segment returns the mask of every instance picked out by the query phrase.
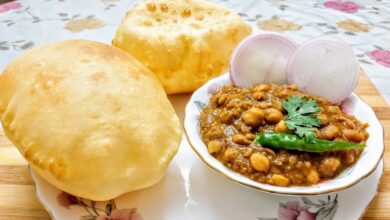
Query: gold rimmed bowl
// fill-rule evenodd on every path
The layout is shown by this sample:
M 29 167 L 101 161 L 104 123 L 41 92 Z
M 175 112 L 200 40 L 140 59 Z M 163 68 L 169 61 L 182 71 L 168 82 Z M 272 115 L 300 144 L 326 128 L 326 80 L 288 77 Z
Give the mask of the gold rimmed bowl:
M 260 190 L 273 193 L 292 195 L 315 195 L 339 191 L 352 186 L 368 176 L 374 171 L 382 157 L 384 152 L 383 129 L 373 110 L 354 93 L 343 102 L 348 104 L 348 113 L 353 115 L 362 122 L 370 124 L 367 130 L 370 136 L 367 141 L 366 146 L 360 157 L 356 163 L 345 170 L 333 179 L 321 182 L 317 184 L 309 186 L 295 186 L 283 187 L 257 182 L 249 178 L 234 171 L 227 167 L 208 152 L 206 144 L 204 143 L 200 134 L 199 117 L 201 111 L 208 103 L 212 92 L 222 86 L 232 84 L 227 73 L 211 80 L 194 92 L 185 109 L 185 115 L 184 126 L 187 138 L 192 148 L 202 160 L 205 163 L 210 167 L 231 180 L 250 187 Z

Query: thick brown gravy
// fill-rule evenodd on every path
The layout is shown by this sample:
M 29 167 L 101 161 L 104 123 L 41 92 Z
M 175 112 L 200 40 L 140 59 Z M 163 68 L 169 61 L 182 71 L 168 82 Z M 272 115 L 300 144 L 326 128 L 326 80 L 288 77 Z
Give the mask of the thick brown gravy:
M 335 178 L 341 172 L 358 160 L 362 150 L 348 150 L 320 153 L 310 153 L 290 150 L 276 149 L 261 145 L 253 142 L 257 133 L 268 131 L 283 132 L 290 132 L 284 123 L 284 119 L 287 113 L 282 106 L 281 101 L 292 95 L 305 96 L 315 99 L 320 107 L 320 111 L 316 116 L 324 122 L 322 126 L 316 129 L 316 138 L 337 141 L 346 141 L 360 143 L 365 143 L 369 136 L 366 130 L 369 124 L 363 124 L 353 116 L 349 115 L 341 110 L 340 106 L 334 105 L 322 98 L 298 92 L 296 85 L 283 85 L 264 84 L 251 88 L 237 88 L 233 86 L 222 87 L 218 92 L 212 95 L 209 103 L 202 112 L 199 119 L 202 137 L 208 148 L 209 153 L 231 169 L 261 183 L 266 183 L 279 186 L 304 185 L 312 185 L 324 180 Z

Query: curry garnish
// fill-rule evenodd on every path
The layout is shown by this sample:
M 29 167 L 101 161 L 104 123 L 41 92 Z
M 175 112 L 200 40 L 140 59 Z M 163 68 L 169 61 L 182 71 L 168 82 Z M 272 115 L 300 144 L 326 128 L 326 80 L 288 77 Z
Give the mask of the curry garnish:
M 319 111 L 318 105 L 314 99 L 308 99 L 305 97 L 293 96 L 289 96 L 286 100 L 282 101 L 282 107 L 289 113 L 285 119 L 286 126 L 300 137 L 305 139 L 307 141 L 313 143 L 316 138 L 315 131 L 314 127 L 318 127 L 322 125 L 322 121 L 315 116 Z
M 361 149 L 365 147 L 365 144 L 360 144 L 349 142 L 337 141 L 333 141 L 323 140 L 315 138 L 310 143 L 307 139 L 298 137 L 297 135 L 284 133 L 266 132 L 257 135 L 255 141 L 260 144 L 271 147 L 278 148 L 301 151 L 310 152 L 324 152 L 340 150 Z

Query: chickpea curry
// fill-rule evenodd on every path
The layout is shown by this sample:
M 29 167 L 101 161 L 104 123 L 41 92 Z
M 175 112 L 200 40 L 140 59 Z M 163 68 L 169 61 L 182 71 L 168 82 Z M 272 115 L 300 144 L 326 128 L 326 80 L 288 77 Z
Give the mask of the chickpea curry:
M 304 186 L 316 184 L 322 181 L 334 178 L 344 170 L 356 162 L 359 158 L 365 143 L 369 136 L 366 130 L 368 124 L 362 123 L 354 117 L 342 111 L 340 106 L 332 104 L 323 98 L 299 92 L 296 85 L 284 85 L 263 84 L 250 88 L 239 88 L 232 86 L 225 86 L 211 96 L 209 104 L 201 112 L 199 120 L 202 139 L 206 143 L 209 153 L 231 169 L 256 181 L 279 186 Z

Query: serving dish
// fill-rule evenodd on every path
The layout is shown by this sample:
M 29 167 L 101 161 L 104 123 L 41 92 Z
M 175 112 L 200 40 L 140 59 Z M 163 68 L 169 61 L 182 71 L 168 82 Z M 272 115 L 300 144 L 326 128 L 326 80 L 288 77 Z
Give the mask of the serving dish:
M 315 185 L 309 186 L 301 186 L 281 187 L 260 183 L 252 180 L 231 170 L 209 154 L 208 150 L 201 137 L 199 130 L 200 130 L 198 120 L 199 114 L 203 108 L 208 102 L 211 93 L 222 86 L 231 84 L 228 73 L 210 81 L 195 92 L 192 96 L 186 108 L 186 114 L 184 122 L 184 126 L 188 140 L 194 150 L 205 163 L 230 179 L 253 188 L 269 192 L 283 194 L 306 195 L 313 195 L 338 191 L 350 187 L 369 175 L 376 167 L 382 157 L 384 148 L 383 141 L 383 130 L 373 110 L 366 104 L 354 93 L 342 103 L 346 111 L 351 114 L 364 123 L 368 123 L 369 127 L 366 131 L 371 135 L 367 142 L 367 146 L 364 150 L 360 158 L 355 165 L 348 168 L 334 179 L 325 181 Z
M 357 184 L 340 192 L 314 196 L 289 196 L 266 193 L 240 185 L 226 179 L 206 166 L 194 153 L 185 138 L 183 138 L 179 152 L 169 167 L 165 178 L 155 186 L 123 195 L 109 202 L 100 202 L 94 203 L 97 214 L 89 207 L 72 203 L 64 193 L 50 184 L 32 170 L 31 171 L 32 180 L 35 185 L 37 197 L 54 220 L 79 220 L 94 219 L 103 220 L 107 208 L 112 207 L 109 216 L 114 217 L 121 213 L 121 219 L 139 220 L 143 219 L 176 220 L 216 219 L 233 220 L 239 219 L 254 220 L 277 220 L 278 214 L 291 213 L 284 219 L 296 219 L 296 214 L 306 214 L 307 219 L 330 220 L 358 219 L 362 217 L 366 209 L 377 193 L 377 188 L 383 173 L 383 159 L 373 173 Z M 83 200 L 86 205 L 93 205 L 91 201 Z M 125 218 L 131 215 L 133 218 Z
M 101 216 L 101 220 L 108 206 L 111 211 L 111 217 L 121 212 L 125 215 L 132 212 L 138 214 L 133 216 L 132 220 L 149 219 L 174 220 L 217 219 L 233 220 L 238 219 L 277 219 L 278 213 L 287 209 L 294 209 L 295 205 L 306 206 L 303 201 L 309 202 L 301 196 L 284 195 L 272 194 L 250 188 L 232 181 L 228 181 L 223 176 L 206 166 L 191 148 L 185 136 L 183 136 L 178 153 L 169 166 L 165 177 L 156 185 L 146 189 L 125 194 L 109 202 L 100 202 L 94 203 L 98 209 L 97 214 L 90 208 L 80 205 L 68 200 L 69 197 L 60 190 L 51 185 L 36 173 L 30 170 L 37 197 L 54 220 L 72 220 L 99 219 L 95 216 Z M 311 217 L 326 214 L 324 209 L 320 215 L 319 208 L 327 208 L 326 210 L 331 211 L 330 215 L 317 219 L 357 219 L 361 217 L 377 193 L 377 188 L 383 173 L 383 160 L 371 175 L 349 188 L 338 192 L 321 195 L 310 195 L 304 196 L 319 207 L 310 204 Z M 180 119 L 183 120 L 185 107 L 191 95 L 176 95 L 169 97 Z M 92 205 L 92 201 L 84 200 L 85 204 Z M 326 203 L 321 205 L 321 200 Z M 338 205 L 333 205 L 336 200 Z M 329 197 L 331 202 L 327 203 Z

